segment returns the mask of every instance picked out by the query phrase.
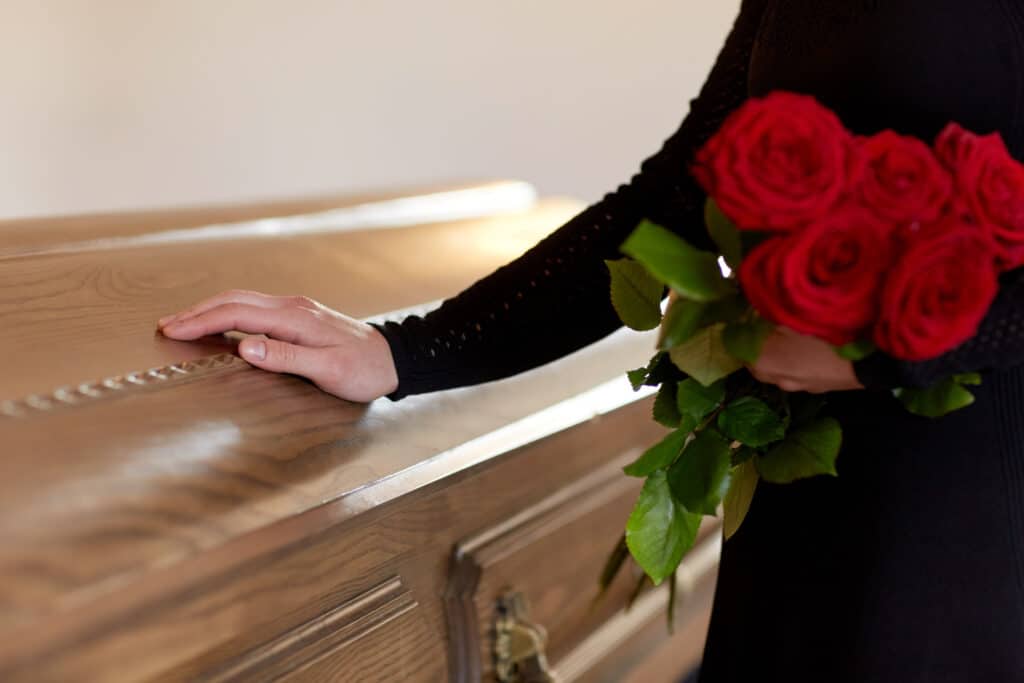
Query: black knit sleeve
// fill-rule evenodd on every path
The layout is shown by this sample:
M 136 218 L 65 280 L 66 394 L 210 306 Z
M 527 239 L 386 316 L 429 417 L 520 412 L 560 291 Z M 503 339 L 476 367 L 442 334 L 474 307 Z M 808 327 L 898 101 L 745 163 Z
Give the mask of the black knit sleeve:
M 867 388 L 885 389 L 897 387 L 925 387 L 956 374 L 971 372 L 984 372 L 1009 368 L 1024 363 L 1024 267 L 1003 274 L 1000 280 L 1000 290 L 974 337 L 952 350 L 934 359 L 921 362 L 905 362 L 896 360 L 882 353 L 876 353 L 854 364 L 854 368 L 860 382 Z
M 392 350 L 400 385 L 390 398 L 480 383 L 519 373 L 558 358 L 602 338 L 621 325 L 610 303 L 609 276 L 603 260 L 620 258 L 619 247 L 640 221 L 647 217 L 678 232 L 696 244 L 710 246 L 702 225 L 704 195 L 686 170 L 698 148 L 718 129 L 725 117 L 747 98 L 747 75 L 753 41 L 760 20 L 762 0 L 746 0 L 708 78 L 682 124 L 657 154 L 646 160 L 632 180 L 587 209 L 517 259 L 483 279 L 423 317 L 416 316 L 375 326 L 384 334 Z

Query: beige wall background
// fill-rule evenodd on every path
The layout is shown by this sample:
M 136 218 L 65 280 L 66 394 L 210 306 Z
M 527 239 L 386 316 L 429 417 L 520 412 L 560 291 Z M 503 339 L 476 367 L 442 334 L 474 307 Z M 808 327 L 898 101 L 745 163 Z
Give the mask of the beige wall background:
M 739 0 L 517 0 L 375 0 L 3 0 L 0 4 L 0 217 L 265 199 L 483 177 L 516 177 L 534 182 L 543 193 L 571 194 L 591 201 L 623 180 L 672 132 L 699 87 L 735 15 Z

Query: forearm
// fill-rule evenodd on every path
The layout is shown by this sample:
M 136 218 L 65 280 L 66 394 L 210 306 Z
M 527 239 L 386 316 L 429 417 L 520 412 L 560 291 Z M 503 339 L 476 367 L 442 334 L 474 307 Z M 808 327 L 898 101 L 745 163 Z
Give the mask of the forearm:
M 647 218 L 666 226 L 700 246 L 710 246 L 702 220 L 704 195 L 688 171 L 695 153 L 747 97 L 747 76 L 751 49 L 762 11 L 762 0 L 747 0 L 699 96 L 693 100 L 687 117 L 658 153 L 646 160 L 631 181 L 582 213 L 524 255 L 480 281 L 423 318 L 416 317 L 379 326 L 390 343 L 400 379 L 399 388 L 390 398 L 488 381 L 527 370 L 570 353 L 608 334 L 620 325 L 609 300 L 609 278 L 604 260 L 622 257 L 618 248 L 642 219 Z

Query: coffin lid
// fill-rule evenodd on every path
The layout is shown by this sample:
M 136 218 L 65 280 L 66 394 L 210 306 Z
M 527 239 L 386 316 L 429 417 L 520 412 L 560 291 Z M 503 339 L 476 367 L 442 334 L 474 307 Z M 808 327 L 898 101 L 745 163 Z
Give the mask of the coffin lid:
M 234 355 L 232 338 L 189 343 L 170 341 L 155 333 L 155 319 L 216 291 L 233 287 L 310 296 L 357 317 L 390 315 L 449 296 L 525 250 L 580 209 L 578 201 L 537 198 L 530 186 L 514 182 L 495 182 L 414 192 L 210 209 L 0 222 L 0 229 L 0 531 L 0 657 L 14 655 L 45 627 L 49 638 L 76 622 L 43 618 L 88 609 L 92 617 L 152 598 L 152 590 L 170 590 L 248 560 L 523 444 L 637 399 L 621 375 L 646 360 L 652 340 L 621 332 L 558 363 L 500 382 L 421 397 L 359 405 L 332 398 L 302 379 L 254 370 Z M 116 590 L 119 601 L 102 600 Z

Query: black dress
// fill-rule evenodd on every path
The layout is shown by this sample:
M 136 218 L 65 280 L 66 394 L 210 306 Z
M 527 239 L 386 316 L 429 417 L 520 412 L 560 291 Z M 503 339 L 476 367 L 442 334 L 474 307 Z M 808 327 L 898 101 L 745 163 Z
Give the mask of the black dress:
M 1002 291 L 975 339 L 936 360 L 908 364 L 877 355 L 854 366 L 866 390 L 830 394 L 831 411 L 843 422 L 845 437 L 837 478 L 821 477 L 786 486 L 760 485 L 744 527 L 724 547 L 701 681 L 892 681 L 901 683 L 951 681 L 1024 681 L 1024 270 L 1004 275 Z M 650 217 L 700 244 L 703 195 L 685 169 L 695 151 L 744 98 L 781 88 L 815 95 L 859 134 L 888 128 L 930 139 L 951 119 L 977 132 L 1000 131 L 1014 157 L 1024 157 L 1024 4 L 1008 0 L 747 0 L 709 77 L 680 128 L 629 182 L 585 211 L 514 262 L 496 271 L 430 314 L 382 326 L 395 358 L 401 385 L 391 398 L 494 380 L 546 363 L 607 335 L 620 325 L 609 303 L 605 258 L 618 258 L 618 246 L 642 217 Z M 924 385 L 952 373 L 979 370 L 985 375 L 974 405 L 937 421 L 910 416 L 892 396 L 889 387 Z

